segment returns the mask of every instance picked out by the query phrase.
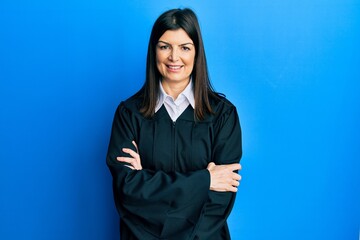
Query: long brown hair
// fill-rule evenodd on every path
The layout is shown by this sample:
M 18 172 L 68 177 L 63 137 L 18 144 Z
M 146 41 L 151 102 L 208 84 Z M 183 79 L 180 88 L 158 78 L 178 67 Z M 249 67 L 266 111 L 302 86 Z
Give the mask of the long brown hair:
M 146 70 L 146 79 L 144 85 L 136 95 L 142 97 L 143 99 L 142 105 L 140 110 L 145 117 L 152 117 L 155 112 L 155 108 L 159 94 L 159 83 L 161 76 L 156 65 L 156 46 L 161 36 L 168 30 L 172 30 L 183 29 L 193 41 L 195 48 L 195 61 L 193 70 L 191 75 L 194 86 L 195 110 L 195 117 L 199 120 L 203 120 L 206 113 L 213 113 L 212 109 L 210 105 L 209 97 L 213 96 L 215 97 L 219 96 L 214 91 L 209 79 L 206 58 L 200 28 L 197 17 L 191 9 L 186 8 L 184 9 L 175 9 L 169 10 L 160 15 L 153 25 L 148 47 Z

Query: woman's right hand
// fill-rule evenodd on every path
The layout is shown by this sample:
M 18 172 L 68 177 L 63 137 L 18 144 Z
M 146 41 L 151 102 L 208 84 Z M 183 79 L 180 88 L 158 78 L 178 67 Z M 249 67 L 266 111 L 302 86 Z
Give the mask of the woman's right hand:
M 241 166 L 239 163 L 229 164 L 219 165 L 215 165 L 215 163 L 211 162 L 210 162 L 207 167 L 207 168 L 210 173 L 210 190 L 220 192 L 237 192 L 237 188 L 240 184 L 241 176 L 237 173 L 233 172 L 240 169 L 241 171 Z
M 136 152 L 129 148 L 123 148 L 122 151 L 129 154 L 132 157 L 117 157 L 117 161 L 127 163 L 130 165 L 126 165 L 124 166 L 128 167 L 133 170 L 142 170 L 141 160 L 140 158 L 139 151 L 137 145 L 135 141 L 132 141 L 132 143 L 135 147 L 136 148 Z

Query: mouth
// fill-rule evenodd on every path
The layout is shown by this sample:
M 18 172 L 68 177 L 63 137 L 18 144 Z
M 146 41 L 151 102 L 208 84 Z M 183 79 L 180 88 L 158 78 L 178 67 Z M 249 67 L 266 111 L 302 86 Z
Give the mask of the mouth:
M 180 70 L 183 66 L 184 65 L 166 65 L 167 68 L 172 71 L 176 71 Z

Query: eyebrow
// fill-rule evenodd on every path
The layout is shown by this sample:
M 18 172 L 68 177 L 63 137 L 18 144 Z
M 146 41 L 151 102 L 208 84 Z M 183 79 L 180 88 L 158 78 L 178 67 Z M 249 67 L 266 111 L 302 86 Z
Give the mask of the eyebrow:
M 179 46 L 180 46 L 189 45 L 187 44 L 195 45 L 193 43 L 189 42 L 187 43 L 179 44 Z M 168 45 L 172 45 L 170 43 L 160 40 L 157 42 L 160 43 L 160 42 Z

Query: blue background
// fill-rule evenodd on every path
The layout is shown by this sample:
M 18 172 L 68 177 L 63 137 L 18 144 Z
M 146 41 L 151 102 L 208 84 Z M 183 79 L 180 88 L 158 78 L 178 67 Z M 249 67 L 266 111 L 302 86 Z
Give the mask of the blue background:
M 121 1 L 109 0 L 19 1 L 1 0 L 0 5 L 0 229 L 0 239 L 89 239 L 118 239 L 118 218 L 112 198 L 111 178 L 105 163 L 105 158 L 113 114 L 119 102 L 128 97 L 141 87 L 144 79 L 147 44 L 153 21 L 166 9 L 178 7 L 192 7 L 198 15 L 202 29 L 211 78 L 216 90 L 224 93 L 237 106 L 243 130 L 244 154 L 242 161 L 243 179 L 229 223 L 233 239 L 253 240 L 262 239 L 358 239 L 360 219 L 360 148 L 359 144 L 360 128 L 360 2 L 355 0 L 301 0 L 183 1 Z

